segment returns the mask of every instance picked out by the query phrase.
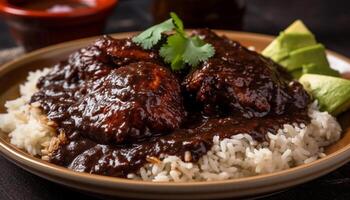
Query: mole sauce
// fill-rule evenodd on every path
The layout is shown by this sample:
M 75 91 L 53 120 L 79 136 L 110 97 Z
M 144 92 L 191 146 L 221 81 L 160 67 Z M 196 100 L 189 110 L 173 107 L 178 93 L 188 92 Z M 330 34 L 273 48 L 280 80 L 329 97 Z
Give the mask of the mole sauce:
M 172 73 L 159 57 L 157 48 L 146 51 L 132 43 L 130 39 L 122 39 L 118 40 L 107 37 L 102 38 L 89 47 L 84 48 L 73 54 L 67 60 L 57 64 L 47 76 L 41 78 L 38 84 L 39 92 L 33 95 L 31 102 L 39 102 L 42 109 L 49 119 L 57 123 L 58 131 L 66 135 L 67 141 L 50 155 L 50 162 L 66 167 L 75 171 L 111 176 L 124 177 L 129 173 L 136 173 L 147 161 L 147 157 L 160 157 L 166 155 L 175 155 L 184 159 L 185 152 L 191 152 L 190 162 L 195 162 L 213 146 L 213 137 L 227 138 L 240 133 L 247 133 L 260 142 L 267 141 L 266 132 L 274 133 L 285 124 L 300 123 L 308 123 L 307 106 L 310 99 L 299 83 L 291 81 L 286 73 L 275 63 L 227 39 L 210 35 L 214 33 L 204 31 L 197 33 L 206 37 L 206 41 L 213 44 L 216 50 L 216 55 L 197 69 L 201 79 L 194 78 L 195 71 L 185 74 Z M 248 84 L 248 80 L 241 80 L 232 85 L 230 80 L 242 79 L 242 74 L 249 78 L 254 76 L 253 84 Z M 229 71 L 234 66 L 241 66 L 240 71 Z M 267 98 L 263 103 L 255 103 L 261 98 Z M 204 70 L 212 65 L 210 73 Z M 247 110 L 250 114 L 244 115 Z M 250 73 L 256 73 L 250 77 Z

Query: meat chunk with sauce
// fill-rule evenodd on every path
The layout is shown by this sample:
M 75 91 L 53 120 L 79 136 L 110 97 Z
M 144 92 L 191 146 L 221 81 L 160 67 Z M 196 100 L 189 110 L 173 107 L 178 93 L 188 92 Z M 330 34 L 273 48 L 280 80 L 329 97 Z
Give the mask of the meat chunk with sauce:
M 82 136 L 88 137 L 96 142 L 117 144 L 124 143 L 130 143 L 141 140 L 149 136 L 165 134 L 179 127 L 185 115 L 179 83 L 169 69 L 161 66 L 152 50 L 146 51 L 130 42 L 130 39 L 115 39 L 108 37 L 103 37 L 90 46 L 79 50 L 69 56 L 68 60 L 58 63 L 47 76 L 41 78 L 38 84 L 39 91 L 32 98 L 31 102 L 39 102 L 49 119 L 56 122 L 60 130 L 64 131 L 71 139 Z
M 48 118 L 57 124 L 58 131 L 64 132 L 67 136 L 57 149 L 50 153 L 50 162 L 66 167 L 75 171 L 112 176 L 125 177 L 130 173 L 135 173 L 153 158 L 158 158 L 164 155 L 175 155 L 186 161 L 196 162 L 212 148 L 214 135 L 220 138 L 229 138 L 236 134 L 246 133 L 252 136 L 256 141 L 263 142 L 267 140 L 266 133 L 276 133 L 284 124 L 309 123 L 309 119 L 306 106 L 309 98 L 302 86 L 297 82 L 293 82 L 280 66 L 232 41 L 206 30 L 194 32 L 216 48 L 216 55 L 188 74 L 187 70 L 176 73 L 170 71 L 159 58 L 157 47 L 150 50 L 144 50 L 132 43 L 130 39 L 114 39 L 107 36 L 99 39 L 95 43 L 72 54 L 69 59 L 57 64 L 49 74 L 41 78 L 38 84 L 39 91 L 32 97 L 32 102 L 38 102 Z M 204 109 L 205 116 L 196 109 Z M 187 114 L 182 104 L 186 102 Z M 180 81 L 183 88 L 180 92 Z
M 195 96 L 197 102 L 202 103 L 205 113 L 211 115 L 219 112 L 238 113 L 248 118 L 265 116 L 270 113 L 273 114 L 281 114 L 288 109 L 299 109 L 304 108 L 308 105 L 309 98 L 307 94 L 299 83 L 290 81 L 286 75 L 280 74 L 284 72 L 279 65 L 255 52 L 249 50 L 242 46 L 238 43 L 217 35 L 209 30 L 203 30 L 194 32 L 207 42 L 212 44 L 216 50 L 215 56 L 202 64 L 199 68 L 195 70 L 187 76 L 183 83 L 185 90 Z
M 131 142 L 135 140 L 143 139 L 154 134 L 165 134 L 174 129 L 179 128 L 185 113 L 182 104 L 182 99 L 180 93 L 180 85 L 168 69 L 153 63 L 143 62 L 136 62 L 112 71 L 106 76 L 92 83 L 88 88 L 87 94 L 84 99 L 80 102 L 73 114 L 77 112 L 77 117 L 81 117 L 80 107 L 84 107 L 83 126 L 80 126 L 95 140 L 102 140 L 103 142 L 112 141 L 116 143 Z
M 95 46 L 102 50 L 106 54 L 110 57 L 116 66 L 122 66 L 138 61 L 144 61 L 156 63 L 161 64 L 162 62 L 157 50 L 156 49 L 146 50 L 132 42 L 131 38 L 119 39 L 114 39 L 109 36 L 104 36 L 95 42 Z

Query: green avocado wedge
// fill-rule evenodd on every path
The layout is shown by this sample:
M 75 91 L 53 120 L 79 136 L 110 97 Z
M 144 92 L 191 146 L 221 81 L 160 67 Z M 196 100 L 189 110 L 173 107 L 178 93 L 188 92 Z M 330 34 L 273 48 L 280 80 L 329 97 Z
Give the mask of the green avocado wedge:
M 292 76 L 293 77 L 296 79 L 299 79 L 303 74 L 303 70 L 301 69 L 297 69 L 290 72 L 290 73 Z
M 262 52 L 263 56 L 269 57 L 276 62 L 278 62 L 288 57 L 289 52 L 297 49 L 300 48 L 316 44 L 316 40 L 314 36 L 309 30 L 303 23 L 301 20 L 297 20 L 289 26 L 285 31 L 280 32 L 279 36 L 266 47 Z
M 303 74 L 299 80 L 304 87 L 314 98 L 318 100 L 318 103 L 322 111 L 326 111 L 330 113 L 335 116 L 346 110 L 350 108 L 350 80 L 348 80 L 336 77 L 322 75 L 310 74 Z
M 294 71 L 297 69 L 302 68 L 302 73 L 304 74 L 308 73 L 313 74 L 320 74 L 339 77 L 339 73 L 336 71 L 330 68 L 329 62 L 328 62 L 325 51 L 325 47 L 321 44 L 318 44 L 314 45 L 298 49 L 289 53 L 289 58 L 282 61 L 279 63 L 282 65 L 289 71 Z
M 287 33 L 297 33 L 308 34 L 312 34 L 311 32 L 305 25 L 301 20 L 297 20 L 293 22 L 290 26 L 286 28 L 284 32 Z
M 315 37 L 311 34 L 297 33 L 287 33 L 281 32 L 279 36 L 267 47 L 263 50 L 262 54 L 267 57 L 269 57 L 276 62 L 279 62 L 287 58 L 288 58 L 290 52 L 294 50 L 312 45 L 315 45 L 316 43 Z
M 263 55 L 270 58 L 274 61 L 278 63 L 286 69 L 296 80 L 303 74 L 309 73 L 310 74 L 320 74 L 332 76 L 339 77 L 339 73 L 331 68 L 327 59 L 325 47 L 321 44 L 317 43 L 314 35 L 310 31 L 303 23 L 302 21 L 298 20 L 293 23 L 287 28 L 279 34 L 279 36 L 268 45 L 262 52 Z

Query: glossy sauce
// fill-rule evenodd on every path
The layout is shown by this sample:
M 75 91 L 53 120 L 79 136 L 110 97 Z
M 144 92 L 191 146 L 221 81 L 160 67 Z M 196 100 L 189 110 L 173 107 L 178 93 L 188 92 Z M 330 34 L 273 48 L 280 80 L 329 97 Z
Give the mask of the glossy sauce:
M 213 146 L 213 137 L 228 138 L 235 134 L 244 133 L 250 134 L 256 140 L 262 142 L 267 140 L 266 136 L 267 132 L 274 133 L 286 123 L 308 123 L 307 106 L 309 102 L 309 97 L 300 84 L 289 79 L 288 75 L 275 63 L 243 47 L 238 43 L 222 38 L 207 30 L 203 30 L 193 33 L 200 35 L 216 49 L 216 55 L 190 73 L 172 73 L 159 57 L 156 49 L 145 51 L 127 39 L 116 40 L 108 37 L 101 38 L 92 45 L 72 54 L 68 60 L 57 64 L 47 76 L 41 78 L 38 84 L 39 90 L 32 98 L 32 102 L 39 102 L 50 120 L 56 122 L 59 132 L 64 132 L 68 140 L 52 153 L 50 162 L 67 167 L 75 171 L 121 177 L 125 177 L 129 173 L 133 173 L 146 163 L 149 157 L 161 157 L 165 155 L 176 155 L 187 161 L 195 162 Z M 190 158 L 185 158 L 186 152 L 191 154 Z

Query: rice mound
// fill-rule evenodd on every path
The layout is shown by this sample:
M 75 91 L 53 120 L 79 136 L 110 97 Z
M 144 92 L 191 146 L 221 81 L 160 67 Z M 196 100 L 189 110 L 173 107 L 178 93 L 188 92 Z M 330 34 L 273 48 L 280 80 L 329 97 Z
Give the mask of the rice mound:
M 149 163 L 144 166 L 135 174 L 129 174 L 126 178 L 140 180 L 162 182 L 178 182 L 201 181 L 223 180 L 269 173 L 279 171 L 303 164 L 312 162 L 320 158 L 325 156 L 323 148 L 338 140 L 341 135 L 341 127 L 334 117 L 326 112 L 319 112 L 316 101 L 309 106 L 308 114 L 311 119 L 311 124 L 285 124 L 282 129 L 278 129 L 277 134 L 268 133 L 269 142 L 260 143 L 256 141 L 249 135 L 244 133 L 235 135 L 230 138 L 220 138 L 216 136 L 213 137 L 214 146 L 196 163 L 185 162 L 176 156 L 170 156 L 164 155 L 159 158 L 152 157 L 148 159 Z M 6 102 L 7 113 L 0 115 L 0 130 L 4 132 L 9 133 L 10 141 L 13 145 L 25 150 L 32 155 L 41 156 L 43 160 L 48 160 L 50 153 L 58 147 L 61 142 L 65 139 L 64 134 L 58 134 L 55 128 L 55 123 L 49 120 L 41 112 L 37 103 L 29 104 L 30 98 L 37 90 L 36 85 L 39 78 L 47 73 L 51 69 L 45 69 L 29 73 L 26 83 L 20 86 L 20 97 L 14 100 Z
M 42 151 L 49 146 L 51 140 L 56 133 L 55 129 L 51 126 L 45 115 L 42 114 L 38 104 L 29 104 L 30 98 L 37 90 L 36 84 L 39 78 L 44 75 L 48 73 L 51 69 L 46 69 L 28 73 L 27 81 L 22 85 L 20 85 L 20 97 L 14 100 L 8 101 L 4 104 L 7 109 L 7 114 L 0 114 L 0 129 L 4 132 L 9 133 L 10 141 L 11 143 L 20 148 L 25 150 L 29 153 L 33 155 L 42 155 Z

